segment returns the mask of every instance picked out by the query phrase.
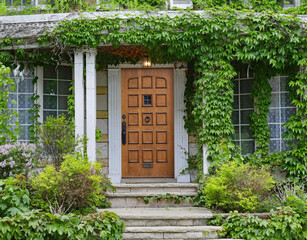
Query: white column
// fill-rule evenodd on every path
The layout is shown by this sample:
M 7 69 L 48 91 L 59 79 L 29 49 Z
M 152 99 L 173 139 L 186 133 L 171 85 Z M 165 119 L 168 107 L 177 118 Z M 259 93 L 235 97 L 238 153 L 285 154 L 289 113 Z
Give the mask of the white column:
M 121 73 L 120 69 L 108 69 L 108 109 L 109 117 L 108 115 L 109 138 L 109 177 L 112 183 L 120 183 L 121 181 L 121 121 Z
M 96 161 L 96 71 L 95 67 L 96 53 L 96 49 L 87 49 L 86 52 L 86 131 L 88 140 L 87 147 L 88 160 L 92 162 Z M 77 107 L 75 111 L 78 111 Z
M 85 125 L 84 113 L 85 109 L 84 108 L 84 84 L 83 71 L 84 65 L 83 56 L 83 52 L 79 50 L 78 52 L 78 50 L 74 52 L 74 80 L 75 102 L 75 130 L 76 138 L 79 137 L 83 137 L 84 133 L 84 123 Z
M 184 174 L 180 174 L 181 171 L 188 167 L 187 159 L 187 155 L 184 153 L 188 151 L 188 136 L 187 132 L 184 127 L 184 108 L 185 110 L 184 97 L 185 86 L 186 80 L 185 69 L 175 69 L 174 72 L 174 132 L 174 145 L 175 167 L 175 178 L 177 178 L 177 182 L 190 182 L 190 174 L 186 173 Z
M 208 174 L 208 170 L 210 165 L 209 161 L 207 159 L 208 157 L 207 148 L 204 144 L 203 147 L 203 172 L 204 174 Z
M 37 83 L 35 85 L 35 90 L 37 94 L 39 97 L 36 103 L 40 105 L 39 115 L 38 122 L 43 123 L 43 67 L 41 66 L 37 66 L 35 70 L 35 75 L 36 75 L 38 79 L 37 78 Z
M 208 149 L 206 145 L 203 145 L 203 172 L 204 174 L 208 174 L 208 170 L 210 165 L 210 163 L 207 158 L 208 158 L 209 154 L 207 153 L 207 149 Z M 206 103 L 203 99 L 203 104 L 207 104 Z

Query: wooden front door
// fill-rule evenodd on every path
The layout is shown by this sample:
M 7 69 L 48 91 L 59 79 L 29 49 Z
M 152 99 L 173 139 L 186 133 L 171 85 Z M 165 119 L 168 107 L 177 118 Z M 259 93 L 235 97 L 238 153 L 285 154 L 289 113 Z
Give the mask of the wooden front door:
M 173 69 L 122 69 L 121 76 L 122 138 L 122 177 L 174 177 L 174 110 Z

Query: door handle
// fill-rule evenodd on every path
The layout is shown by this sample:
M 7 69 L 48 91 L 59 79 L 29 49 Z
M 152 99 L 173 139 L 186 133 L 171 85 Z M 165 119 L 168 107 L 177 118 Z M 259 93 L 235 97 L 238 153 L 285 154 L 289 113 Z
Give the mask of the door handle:
M 122 123 L 122 144 L 125 145 L 126 145 L 126 123 L 124 120 Z

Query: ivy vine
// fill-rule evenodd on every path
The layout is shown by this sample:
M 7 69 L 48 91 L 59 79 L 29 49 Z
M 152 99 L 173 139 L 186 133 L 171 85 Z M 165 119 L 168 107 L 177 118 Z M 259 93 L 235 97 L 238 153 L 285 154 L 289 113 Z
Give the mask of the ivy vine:
M 250 11 L 238 11 L 228 8 L 206 10 L 204 13 L 194 12 L 183 12 L 172 18 L 166 15 L 154 16 L 126 16 L 126 18 L 112 17 L 102 17 L 94 19 L 80 18 L 68 21 L 61 21 L 52 31 L 48 31 L 37 39 L 40 45 L 54 49 L 54 58 L 60 60 L 67 59 L 74 48 L 98 48 L 103 45 L 111 45 L 115 49 L 120 48 L 123 42 L 129 46 L 138 47 L 151 56 L 153 62 L 170 63 L 177 61 L 189 62 L 193 69 L 188 74 L 187 88 L 185 94 L 186 112 L 185 125 L 189 133 L 196 133 L 198 137 L 198 146 L 206 145 L 213 165 L 221 160 L 220 149 L 222 144 L 227 148 L 231 148 L 232 136 L 234 132 L 234 128 L 231 116 L 233 110 L 232 105 L 234 97 L 234 86 L 231 80 L 236 76 L 234 62 L 252 63 L 256 71 L 253 96 L 256 100 L 254 104 L 255 111 L 251 116 L 251 125 L 257 145 L 257 156 L 268 154 L 269 139 L 270 131 L 267 123 L 266 116 L 270 102 L 269 96 L 271 91 L 268 81 L 269 77 L 276 73 L 290 71 L 298 75 L 290 83 L 294 97 L 293 102 L 297 108 L 297 112 L 286 125 L 288 129 L 287 138 L 296 140 L 293 150 L 286 153 L 286 158 L 294 158 L 306 165 L 307 147 L 306 134 L 306 91 L 307 85 L 305 72 L 297 72 L 297 66 L 301 65 L 303 69 L 306 65 L 306 24 L 294 17 L 277 14 L 269 12 L 257 13 Z M 1 51 L 0 61 L 4 59 L 9 62 L 16 58 L 29 61 L 33 64 L 39 64 L 50 61 L 50 53 L 43 50 L 23 52 L 15 51 Z M 106 50 L 109 47 L 101 47 L 101 51 L 97 57 L 97 64 L 101 68 L 124 61 L 135 62 L 142 56 L 140 52 L 132 57 L 122 56 Z M 1 42 L 11 43 L 18 40 L 6 39 Z M 305 167 L 300 175 L 304 176 Z M 293 174 L 298 171 L 293 169 Z

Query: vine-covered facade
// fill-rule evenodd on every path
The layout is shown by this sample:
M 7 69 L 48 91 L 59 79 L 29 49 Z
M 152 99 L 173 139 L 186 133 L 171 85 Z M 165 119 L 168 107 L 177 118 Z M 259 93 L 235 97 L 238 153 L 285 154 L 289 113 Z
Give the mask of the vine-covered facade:
M 18 67 L 23 71 L 13 73 L 17 88 L 15 92 L 11 92 L 10 97 L 16 104 L 8 107 L 18 110 L 22 133 L 18 139 L 25 141 L 34 140 L 36 126 L 50 115 L 57 116 L 63 113 L 75 120 L 76 135 L 88 137 L 87 153 L 90 160 L 103 162 L 113 182 L 121 182 L 123 177 L 174 177 L 179 182 L 188 182 L 192 180 L 185 169 L 197 168 L 205 174 L 218 163 L 239 157 L 260 164 L 272 162 L 300 178 L 306 177 L 306 77 L 305 68 L 306 24 L 304 16 L 298 18 L 268 13 L 241 12 L 229 9 L 194 12 L 157 12 L 151 13 L 127 12 L 123 14 L 111 13 L 84 13 L 36 15 L 30 20 L 20 16 L 1 17 L 1 56 L 0 61 L 13 68 Z M 165 163 L 170 164 L 172 175 L 150 175 L 150 169 Z M 153 63 L 151 71 L 141 65 L 143 58 L 149 56 Z M 137 164 L 148 175 L 137 175 L 134 168 Z M 122 148 L 127 144 L 132 146 L 125 153 Z M 125 78 L 127 69 L 135 75 Z M 170 75 L 163 75 L 164 68 L 170 70 Z M 102 132 L 96 140 L 96 129 Z M 123 80 L 129 83 L 124 91 Z M 128 113 L 123 107 L 127 102 Z M 129 161 L 127 167 L 122 161 Z M 128 175 L 124 168 L 130 168 Z M 102 156 L 96 154 L 97 150 L 101 152 Z

